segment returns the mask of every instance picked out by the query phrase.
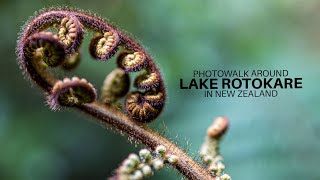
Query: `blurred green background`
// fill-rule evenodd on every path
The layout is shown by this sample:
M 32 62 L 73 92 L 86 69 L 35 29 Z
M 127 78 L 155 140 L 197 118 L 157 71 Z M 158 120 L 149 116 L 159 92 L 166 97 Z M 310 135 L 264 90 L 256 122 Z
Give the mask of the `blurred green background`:
M 320 98 L 319 93 L 320 59 L 320 0 L 236 0 L 174 0 L 149 1 L 109 0 L 100 1 L 94 0 L 27 0 L 0 0 L 0 20 L 1 24 L 0 43 L 1 64 L 0 77 L 0 179 L 9 180 L 22 179 L 26 180 L 75 179 L 105 179 L 130 152 L 137 152 L 141 146 L 136 147 L 124 138 L 89 121 L 89 117 L 81 113 L 65 110 L 61 112 L 52 112 L 45 104 L 45 98 L 39 89 L 24 79 L 16 61 L 15 50 L 17 35 L 25 21 L 36 11 L 44 7 L 65 4 L 91 11 L 107 18 L 142 42 L 155 58 L 165 77 L 169 97 L 165 111 L 157 121 L 150 125 L 186 149 L 192 156 L 196 156 L 205 135 L 206 128 L 210 125 L 213 118 L 222 115 L 228 116 L 232 124 L 220 147 L 227 166 L 227 172 L 235 179 L 258 180 L 281 179 L 320 179 L 319 163 L 320 159 Z M 179 89 L 179 78 L 191 79 L 194 69 L 204 70 L 209 69 L 288 69 L 291 76 L 303 77 L 303 89 L 280 91 L 278 98 L 204 98 L 201 91 L 184 91 Z M 83 46 L 83 61 L 76 73 L 81 77 L 85 77 L 97 87 L 100 87 L 105 75 L 114 67 L 114 59 L 104 64 L 91 60 L 87 52 L 88 36 Z M 165 170 L 155 174 L 151 179 L 182 179 L 178 172 L 167 167 Z

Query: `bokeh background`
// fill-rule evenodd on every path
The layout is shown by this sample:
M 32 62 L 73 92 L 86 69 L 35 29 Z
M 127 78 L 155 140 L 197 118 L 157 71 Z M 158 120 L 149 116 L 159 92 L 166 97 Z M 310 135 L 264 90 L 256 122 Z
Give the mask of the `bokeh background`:
M 44 7 L 65 4 L 91 11 L 107 18 L 142 42 L 155 58 L 165 77 L 169 97 L 165 111 L 158 120 L 149 126 L 165 134 L 195 157 L 205 135 L 206 128 L 210 125 L 213 118 L 222 115 L 229 117 L 231 126 L 221 145 L 228 173 L 232 175 L 233 179 L 259 180 L 276 179 L 320 179 L 319 163 L 320 159 L 320 98 L 319 94 L 320 60 L 320 21 L 320 2 L 316 0 L 263 0 L 259 1 L 249 0 L 174 0 L 149 1 L 109 0 L 100 1 L 94 0 L 0 0 L 0 20 L 1 24 L 0 43 L 1 65 L 0 80 L 0 180 L 99 179 L 105 179 L 130 152 L 136 152 L 142 147 L 133 145 L 125 138 L 88 121 L 89 117 L 81 113 L 68 111 L 52 112 L 45 104 L 45 98 L 40 90 L 24 79 L 16 61 L 15 50 L 17 35 L 24 22 L 36 11 Z M 279 97 L 273 98 L 204 98 L 201 91 L 184 91 L 179 89 L 179 78 L 191 79 L 194 69 L 204 70 L 209 69 L 287 69 L 292 77 L 303 77 L 303 89 L 279 91 Z M 114 66 L 113 60 L 104 64 L 91 60 L 87 52 L 88 36 L 83 46 L 83 60 L 76 74 L 86 78 L 99 88 L 105 76 Z M 181 179 L 182 177 L 174 170 L 168 168 L 156 174 L 151 179 Z

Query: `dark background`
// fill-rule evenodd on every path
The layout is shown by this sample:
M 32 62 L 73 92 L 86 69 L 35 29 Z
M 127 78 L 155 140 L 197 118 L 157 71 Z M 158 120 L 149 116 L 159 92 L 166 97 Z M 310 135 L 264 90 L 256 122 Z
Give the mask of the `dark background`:
M 259 1 L 245 0 L 232 1 L 228 0 L 178 0 L 144 1 L 106 0 L 102 1 L 92 0 L 47 1 L 33 0 L 0 0 L 0 20 L 1 24 L 0 43 L 0 160 L 0 179 L 22 179 L 26 180 L 47 179 L 105 179 L 129 153 L 138 151 L 141 147 L 136 147 L 124 138 L 89 121 L 89 117 L 81 113 L 65 110 L 61 112 L 52 112 L 45 104 L 45 98 L 39 89 L 24 79 L 16 61 L 15 49 L 18 32 L 26 20 L 37 10 L 54 5 L 65 4 L 91 11 L 109 19 L 125 31 L 129 32 L 145 46 L 155 58 L 165 78 L 169 96 L 165 112 L 150 126 L 160 132 L 165 132 L 167 136 L 186 149 L 192 156 L 196 156 L 205 135 L 205 131 L 214 117 L 224 115 L 230 118 L 231 128 L 222 143 L 221 150 L 224 156 L 227 172 L 235 179 L 320 179 L 319 165 L 320 157 L 320 122 L 319 115 L 320 99 L 319 92 L 320 58 L 319 48 L 320 42 L 319 11 L 320 3 L 316 0 L 263 0 Z M 295 90 L 279 90 L 279 97 L 273 98 L 203 98 L 203 91 L 185 91 L 179 89 L 179 78 L 190 79 L 194 69 L 287 69 L 291 77 L 303 77 L 303 89 Z M 114 60 L 103 64 L 92 60 L 87 51 L 89 36 L 82 47 L 84 56 L 79 69 L 75 73 L 81 77 L 85 77 L 99 89 L 105 76 L 114 66 Z M 168 168 L 152 176 L 152 179 L 182 179 L 175 170 Z

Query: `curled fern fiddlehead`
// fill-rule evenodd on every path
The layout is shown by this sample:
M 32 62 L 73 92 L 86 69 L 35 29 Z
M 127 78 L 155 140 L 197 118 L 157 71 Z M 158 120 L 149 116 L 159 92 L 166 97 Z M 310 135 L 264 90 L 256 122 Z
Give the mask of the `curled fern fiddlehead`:
M 225 133 L 227 130 L 229 126 L 229 122 L 227 118 L 225 117 L 218 117 L 213 121 L 212 125 L 208 127 L 207 131 L 207 135 L 203 144 L 199 152 L 202 159 L 205 164 L 206 164 L 208 172 L 214 176 L 220 179 L 227 180 L 231 180 L 231 179 L 230 175 L 225 173 L 225 166 L 223 162 L 223 158 L 220 153 L 219 150 L 219 143 L 221 139 L 221 138 Z
M 107 60 L 116 54 L 118 48 L 123 46 L 124 52 L 119 55 L 116 62 L 119 68 L 123 70 L 125 76 L 120 81 L 114 80 L 104 87 L 101 99 L 109 105 L 127 94 L 125 104 L 125 113 L 132 119 L 142 122 L 149 122 L 157 117 L 163 109 L 166 95 L 163 80 L 160 73 L 152 59 L 141 46 L 125 34 L 101 19 L 86 13 L 74 10 L 62 9 L 56 9 L 42 12 L 28 22 L 27 26 L 22 32 L 18 43 L 17 52 L 22 69 L 39 85 L 51 94 L 49 102 L 51 108 L 59 106 L 73 106 L 82 103 L 89 103 L 88 101 L 78 102 L 72 102 L 73 100 L 80 101 L 84 99 L 76 96 L 80 94 L 77 94 L 72 98 L 70 94 L 66 95 L 63 91 L 64 96 L 59 95 L 59 101 L 53 93 L 58 93 L 53 90 L 60 83 L 65 81 L 59 81 L 53 74 L 48 71 L 47 67 L 59 67 L 64 70 L 72 70 L 80 63 L 79 51 L 86 28 L 96 32 L 89 45 L 89 51 L 92 57 L 98 60 Z M 132 83 L 139 91 L 128 92 L 130 81 L 127 77 L 130 72 L 144 71 Z M 75 87 L 66 85 L 64 91 L 71 92 Z M 49 28 L 53 28 L 58 26 L 57 33 L 49 32 Z M 93 92 L 88 92 L 91 97 Z M 72 81 L 74 84 L 78 84 Z
M 96 118 L 96 120 L 104 126 L 110 126 L 119 132 L 127 134 L 130 138 L 143 143 L 153 151 L 160 145 L 164 146 L 168 154 L 175 154 L 180 158 L 168 159 L 169 162 L 185 176 L 189 179 L 201 180 L 213 178 L 203 168 L 173 143 L 163 137 L 139 122 L 149 122 L 158 117 L 162 110 L 166 99 L 166 93 L 162 77 L 158 69 L 150 56 L 141 46 L 128 36 L 101 18 L 86 12 L 65 8 L 54 8 L 42 11 L 28 21 L 22 29 L 17 44 L 16 52 L 18 57 L 18 62 L 25 75 L 32 80 L 44 90 L 48 95 L 48 103 L 53 110 L 58 109 L 62 106 L 72 106 Z M 92 38 L 89 48 L 90 55 L 98 60 L 105 60 L 109 59 L 116 54 L 118 48 L 121 46 L 124 51 L 118 55 L 117 65 L 121 69 L 124 77 L 133 72 L 143 71 L 132 83 L 137 89 L 130 93 L 127 89 L 127 78 L 116 80 L 118 77 L 110 75 L 111 79 L 116 81 L 106 86 L 115 85 L 121 89 L 115 93 L 110 87 L 106 89 L 105 95 L 116 101 L 125 96 L 125 108 L 123 112 L 110 106 L 110 103 L 102 102 L 98 100 L 94 86 L 84 79 L 80 79 L 76 77 L 70 78 L 58 79 L 49 68 L 60 68 L 63 70 L 72 70 L 80 63 L 80 48 L 84 34 L 88 29 L 96 32 L 96 36 Z

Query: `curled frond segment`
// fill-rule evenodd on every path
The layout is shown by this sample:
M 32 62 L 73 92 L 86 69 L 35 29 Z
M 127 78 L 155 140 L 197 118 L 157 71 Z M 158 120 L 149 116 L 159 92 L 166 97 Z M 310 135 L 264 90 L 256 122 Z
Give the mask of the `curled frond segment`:
M 155 119 L 160 113 L 163 107 L 160 103 L 156 104 L 154 103 L 150 103 L 150 99 L 151 100 L 149 95 L 146 97 L 150 98 L 147 100 L 145 97 L 145 93 L 138 92 L 135 92 L 128 94 L 126 100 L 126 110 L 129 116 L 132 118 L 141 122 L 149 122 Z
M 63 44 L 61 43 L 57 37 L 50 32 L 40 32 L 34 34 L 27 39 L 25 43 L 24 49 L 25 55 L 30 60 L 41 60 L 47 65 L 51 67 L 55 67 L 58 66 L 63 63 L 64 60 L 66 55 L 65 52 Z
M 158 117 L 161 112 L 163 108 L 166 96 L 164 87 L 163 80 L 160 73 L 153 62 L 142 52 L 138 51 L 133 52 L 129 50 L 125 50 L 118 55 L 117 61 L 118 67 L 122 69 L 127 72 L 131 72 L 144 71 L 134 79 L 134 86 L 139 90 L 144 90 L 141 92 L 137 91 L 131 93 L 127 95 L 125 105 L 127 114 L 132 118 L 140 122 L 149 122 L 153 120 Z
M 144 96 L 144 100 L 154 107 L 162 106 L 164 103 L 165 98 L 163 93 L 161 92 L 153 91 L 149 91 L 147 92 L 146 92 Z
M 142 149 L 139 151 L 139 155 L 133 153 L 128 156 L 121 164 L 119 168 L 115 171 L 114 176 L 108 179 L 111 180 L 142 180 L 143 178 L 147 178 L 153 175 L 155 170 L 159 171 L 163 168 L 165 163 L 169 163 L 173 165 L 177 164 L 179 160 L 179 157 L 175 155 L 170 154 L 165 151 L 167 151 L 165 147 L 161 145 L 159 145 L 154 152 L 152 152 L 147 149 Z
M 123 70 L 119 68 L 117 68 L 110 73 L 108 75 L 104 80 L 101 92 L 101 97 L 104 103 L 109 104 L 116 102 L 117 100 L 118 99 L 124 96 L 128 93 L 130 86 L 130 82 L 129 75 Z
M 118 32 L 111 31 L 107 31 L 109 32 L 105 32 L 102 36 L 101 34 L 94 37 L 91 41 L 89 47 L 90 54 L 95 58 L 99 60 L 106 60 L 113 56 L 117 51 L 117 50 L 119 43 L 119 37 L 117 33 Z
M 71 54 L 77 52 L 82 42 L 84 33 L 83 26 L 75 16 L 71 15 L 70 16 L 64 17 L 61 21 L 60 27 L 58 32 L 58 36 L 62 43 L 65 45 L 67 54 Z
M 157 88 L 159 86 L 160 80 L 160 76 L 158 72 L 145 72 L 136 77 L 134 84 L 137 88 L 141 89 L 150 90 L 152 88 Z
M 140 52 L 136 52 L 132 53 L 125 52 L 121 54 L 120 54 L 118 58 L 118 62 L 117 62 L 119 67 L 124 69 L 125 71 L 132 72 L 140 71 L 142 69 L 148 65 L 146 58 L 144 54 Z
M 68 78 L 66 78 L 62 81 L 57 81 L 53 87 L 51 93 L 48 97 L 48 103 L 51 109 L 55 110 L 62 106 L 74 106 L 86 103 L 90 103 L 94 101 L 96 99 L 97 95 L 94 86 L 85 79 L 80 79 L 77 77 L 73 77 L 72 79 Z

